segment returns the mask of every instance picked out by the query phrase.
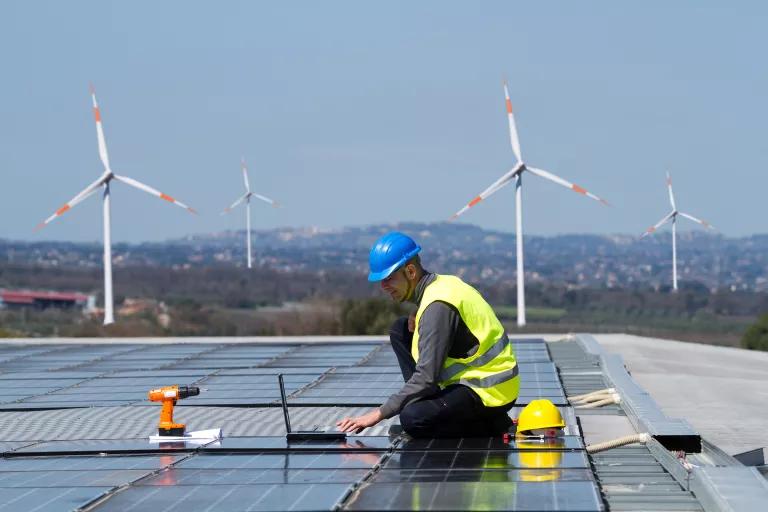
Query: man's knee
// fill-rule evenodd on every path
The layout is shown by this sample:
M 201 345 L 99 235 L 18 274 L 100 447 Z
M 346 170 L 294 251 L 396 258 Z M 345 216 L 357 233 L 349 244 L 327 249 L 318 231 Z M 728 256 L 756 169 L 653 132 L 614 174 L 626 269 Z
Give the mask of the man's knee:
M 400 412 L 400 422 L 404 431 L 413 437 L 418 437 L 422 433 L 423 427 L 415 407 L 408 405 Z
M 406 335 L 409 331 L 408 330 L 408 317 L 398 317 L 392 324 L 390 328 L 389 334 L 391 342 L 401 341 L 405 339 Z
M 431 414 L 425 402 L 415 402 L 404 407 L 400 414 L 400 422 L 404 431 L 413 437 L 433 437 L 436 430 L 437 424 L 437 419 L 434 414 Z

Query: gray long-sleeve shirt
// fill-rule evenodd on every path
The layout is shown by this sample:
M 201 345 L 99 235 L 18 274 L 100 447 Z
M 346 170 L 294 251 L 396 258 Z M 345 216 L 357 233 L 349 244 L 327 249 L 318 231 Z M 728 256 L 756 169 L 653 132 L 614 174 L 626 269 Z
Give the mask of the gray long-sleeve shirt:
M 399 392 L 391 396 L 380 408 L 383 417 L 388 418 L 400 413 L 405 405 L 423 397 L 432 395 L 438 391 L 439 376 L 446 357 L 463 358 L 471 355 L 479 348 L 479 342 L 469 330 L 456 309 L 445 302 L 435 301 L 426 308 L 420 318 L 418 330 L 419 359 L 416 363 L 415 371 Z M 420 304 L 425 288 L 436 279 L 436 274 L 426 273 L 417 284 L 412 302 Z

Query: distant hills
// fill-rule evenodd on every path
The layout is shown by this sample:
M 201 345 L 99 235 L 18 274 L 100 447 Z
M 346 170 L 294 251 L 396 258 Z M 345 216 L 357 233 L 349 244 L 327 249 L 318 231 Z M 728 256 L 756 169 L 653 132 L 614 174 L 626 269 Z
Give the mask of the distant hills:
M 314 228 L 280 228 L 253 232 L 254 257 L 258 264 L 282 271 L 325 272 L 329 269 L 365 273 L 368 249 L 381 234 L 394 229 L 411 234 L 423 247 L 423 259 L 427 267 L 437 271 L 462 275 L 472 282 L 513 283 L 515 270 L 515 234 L 481 229 L 475 225 L 448 223 L 402 223 L 390 225 L 373 225 L 329 230 Z M 669 286 L 671 279 L 671 234 L 663 231 L 643 240 L 627 235 L 593 235 L 525 236 L 527 278 L 529 283 L 562 284 L 571 287 L 642 287 L 663 288 Z M 733 290 L 768 291 L 768 235 L 733 238 L 697 231 L 679 233 L 678 252 L 681 285 Z M 243 265 L 245 231 L 226 231 L 157 243 L 115 244 L 113 250 L 115 266 L 198 266 Z M 59 266 L 100 267 L 102 254 L 100 244 L 82 244 L 63 242 L 19 242 L 0 239 L 0 262 Z

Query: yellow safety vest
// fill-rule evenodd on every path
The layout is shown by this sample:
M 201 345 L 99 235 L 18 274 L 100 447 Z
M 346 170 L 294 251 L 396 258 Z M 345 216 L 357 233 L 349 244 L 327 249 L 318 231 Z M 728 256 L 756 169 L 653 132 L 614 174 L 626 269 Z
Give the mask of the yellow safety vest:
M 457 358 L 447 357 L 443 365 L 438 384 L 442 388 L 452 384 L 462 384 L 471 388 L 481 399 L 484 405 L 492 407 L 507 405 L 519 396 L 519 383 L 518 368 L 512 346 L 503 327 L 490 306 L 475 289 L 457 277 L 446 275 L 436 275 L 435 280 L 426 287 L 416 315 L 412 351 L 413 359 L 418 362 L 419 354 L 419 325 L 421 316 L 428 306 L 435 301 L 444 302 L 454 307 L 469 330 L 479 342 L 479 347 L 473 355 L 465 358 Z

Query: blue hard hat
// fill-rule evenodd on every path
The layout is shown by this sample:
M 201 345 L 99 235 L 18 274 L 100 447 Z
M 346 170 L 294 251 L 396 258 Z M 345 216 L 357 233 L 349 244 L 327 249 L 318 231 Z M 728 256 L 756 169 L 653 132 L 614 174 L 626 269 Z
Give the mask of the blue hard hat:
M 399 232 L 391 232 L 378 239 L 371 249 L 369 257 L 369 267 L 370 271 L 367 279 L 372 282 L 380 281 L 387 278 L 395 271 L 420 252 L 421 248 L 411 237 Z

